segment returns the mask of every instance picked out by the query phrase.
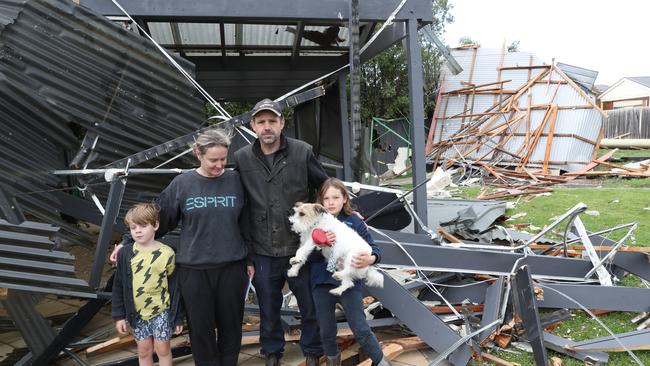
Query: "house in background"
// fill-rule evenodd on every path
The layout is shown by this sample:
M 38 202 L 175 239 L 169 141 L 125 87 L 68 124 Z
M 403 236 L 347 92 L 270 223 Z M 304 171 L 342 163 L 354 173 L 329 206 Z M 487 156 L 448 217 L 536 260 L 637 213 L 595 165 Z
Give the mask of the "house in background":
M 634 107 L 648 107 L 650 99 L 650 76 L 645 76 L 641 77 L 627 77 L 623 78 L 611 86 L 599 96 L 600 104 L 602 109 L 607 110 Z

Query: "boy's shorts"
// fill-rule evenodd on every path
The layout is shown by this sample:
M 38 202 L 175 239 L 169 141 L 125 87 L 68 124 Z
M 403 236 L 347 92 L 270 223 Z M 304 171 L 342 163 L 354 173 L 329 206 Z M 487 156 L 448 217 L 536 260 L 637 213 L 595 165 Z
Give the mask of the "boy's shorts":
M 134 337 L 136 341 L 140 341 L 152 336 L 156 340 L 164 340 L 162 341 L 170 340 L 173 332 L 171 323 L 169 319 L 169 310 L 167 309 L 160 314 L 148 320 L 137 319 L 134 327 L 133 328 Z

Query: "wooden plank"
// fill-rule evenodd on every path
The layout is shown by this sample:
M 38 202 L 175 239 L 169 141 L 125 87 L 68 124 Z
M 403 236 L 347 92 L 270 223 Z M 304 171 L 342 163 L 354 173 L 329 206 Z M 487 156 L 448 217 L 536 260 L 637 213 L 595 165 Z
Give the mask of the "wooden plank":
M 507 184 L 509 183 L 498 173 L 487 164 L 485 163 L 481 163 L 481 164 L 483 167 L 485 169 L 496 178 Z
M 594 107 L 590 105 L 575 105 L 573 106 L 558 106 L 558 110 L 568 110 L 587 109 L 591 109 Z M 551 105 L 548 103 L 545 103 L 541 104 L 531 105 L 531 109 L 534 110 L 544 109 L 549 107 Z
M 489 194 L 482 194 L 477 197 L 477 199 L 482 200 L 486 200 L 508 198 L 515 197 L 523 195 L 536 194 L 548 192 L 552 192 L 554 190 L 550 188 L 542 188 L 538 189 L 513 189 L 501 192 L 497 192 Z
M 520 366 L 520 364 L 507 361 L 497 357 L 497 356 L 487 353 L 481 353 L 481 358 L 485 361 L 498 366 Z
M 6 300 L 8 295 L 8 289 L 6 288 L 0 288 L 0 300 Z
M 505 349 L 506 348 L 507 348 L 512 339 L 512 336 L 508 334 L 496 334 L 494 338 L 494 342 L 500 347 Z
M 516 93 L 516 90 L 492 88 L 494 89 L 475 90 L 477 91 L 472 90 L 460 91 L 453 92 L 455 91 L 446 92 L 445 95 L 451 96 L 458 95 L 472 95 L 476 94 L 481 95 L 494 95 L 505 94 L 512 95 Z
M 599 134 L 596 140 L 596 142 L 592 156 L 592 160 L 596 160 L 600 145 L 601 142 L 604 135 L 605 130 L 604 127 L 601 127 Z
M 482 84 L 477 85 L 463 81 L 460 81 L 461 84 L 470 86 L 467 88 L 465 88 L 466 90 L 482 88 L 483 87 L 497 85 L 501 85 L 508 82 L 510 82 L 513 80 L 506 80 L 502 81 L 499 81 Z M 462 89 L 456 89 L 459 90 L 464 90 Z
M 128 335 L 124 337 L 116 337 L 111 339 L 107 341 L 93 346 L 85 350 L 87 356 L 90 357 L 104 353 L 116 350 L 125 348 L 136 344 L 133 335 Z
M 388 344 L 396 344 L 401 345 L 403 350 L 409 350 L 425 348 L 429 346 L 421 338 L 417 336 L 412 336 L 414 337 L 409 337 L 393 339 L 385 340 L 381 343 Z
M 553 70 L 556 72 L 570 85 L 590 104 L 591 104 L 594 109 L 601 114 L 603 118 L 607 118 L 607 113 L 602 110 L 581 88 L 560 69 L 554 66 L 553 65 Z
M 437 233 L 441 235 L 447 240 L 452 243 L 462 243 L 462 241 L 453 235 L 442 228 L 440 227 L 439 226 L 436 230 Z
M 554 80 L 547 79 L 543 80 L 540 80 L 535 83 L 539 84 L 568 84 L 566 81 L 562 80 Z
M 635 177 L 643 177 L 645 178 L 650 177 L 650 174 L 620 171 L 614 171 L 611 170 L 607 171 L 598 171 L 578 172 L 574 172 L 566 173 L 563 175 L 571 177 L 585 175 L 593 176 L 616 175 Z
M 425 155 L 429 155 L 432 150 L 433 140 L 435 136 L 435 132 L 437 128 L 439 109 L 441 104 L 443 89 L 444 78 L 440 83 L 440 90 L 439 90 L 434 111 L 431 122 L 429 132 L 427 138 L 425 149 Z
M 452 116 L 441 118 L 439 119 L 442 120 L 447 120 L 459 118 L 464 117 L 473 117 L 490 115 L 494 115 L 498 114 L 500 115 L 504 113 L 499 111 L 500 112 L 486 112 L 482 113 L 462 114 L 457 114 Z
M 388 360 L 393 360 L 403 353 L 412 350 L 430 347 L 423 341 L 418 337 L 408 337 L 408 338 L 388 340 L 385 340 L 381 342 L 383 346 L 381 351 Z M 372 359 L 367 359 L 357 365 L 362 366 L 372 366 Z
M 603 162 L 611 158 L 618 149 L 613 149 L 615 150 L 610 151 L 594 161 L 593 161 L 585 166 L 582 170 L 574 172 L 572 172 L 573 176 L 568 176 L 566 175 L 570 173 L 567 173 L 563 175 L 566 176 L 570 179 L 567 180 L 572 180 L 585 173 L 591 170 L 595 167 L 599 165 L 598 162 Z
M 550 108 L 546 110 L 546 111 L 540 124 L 537 129 L 536 133 L 534 134 L 533 139 L 529 146 L 528 145 L 526 153 L 524 157 L 520 162 L 519 167 L 523 167 L 527 164 L 530 157 L 535 149 L 542 132 L 543 132 L 549 117 L 550 113 Z
M 597 145 L 597 142 L 593 140 L 588 139 L 582 136 L 572 133 L 553 133 L 554 137 L 562 137 L 573 138 L 584 142 L 595 146 Z M 521 132 L 516 132 L 512 134 L 514 135 L 512 136 L 525 136 L 528 134 Z M 546 133 L 542 133 L 541 137 L 545 137 L 549 135 Z M 597 153 L 597 148 L 593 150 Z
M 551 68 L 551 65 L 534 65 L 530 66 L 514 66 L 504 67 L 498 68 L 501 70 L 516 70 L 535 69 L 547 69 Z
M 557 105 L 555 105 L 550 109 L 552 109 L 551 116 L 551 121 L 547 138 L 545 151 L 544 162 L 542 169 L 542 173 L 544 174 L 548 173 L 548 161 L 550 157 L 551 150 L 554 130 L 557 117 Z
M 598 162 L 599 165 L 608 166 L 608 167 L 620 169 L 632 172 L 642 173 L 646 172 L 647 169 L 643 169 L 627 167 L 622 165 L 618 165 L 613 163 L 605 162 Z
M 452 310 L 447 306 L 430 306 L 429 308 L 433 313 L 438 314 L 445 314 L 452 313 Z M 484 304 L 480 304 L 476 305 L 465 305 L 464 308 L 469 310 L 473 312 L 482 312 L 484 308 Z M 459 306 L 454 306 L 454 309 L 459 312 L 462 311 L 463 307 Z

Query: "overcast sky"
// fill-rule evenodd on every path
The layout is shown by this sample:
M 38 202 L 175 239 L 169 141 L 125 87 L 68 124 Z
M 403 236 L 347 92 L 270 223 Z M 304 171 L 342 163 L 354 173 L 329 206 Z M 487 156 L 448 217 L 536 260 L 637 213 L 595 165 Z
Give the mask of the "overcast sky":
M 504 39 L 507 45 L 516 40 L 520 41 L 520 50 L 532 52 L 545 62 L 549 64 L 554 57 L 555 61 L 599 71 L 596 83 L 611 85 L 624 76 L 650 76 L 650 0 L 547 0 L 543 1 L 521 0 L 451 0 L 454 22 L 446 26 L 446 31 L 443 37 L 446 44 L 453 47 L 458 45 L 459 38 L 467 36 L 476 41 L 483 47 L 500 49 Z

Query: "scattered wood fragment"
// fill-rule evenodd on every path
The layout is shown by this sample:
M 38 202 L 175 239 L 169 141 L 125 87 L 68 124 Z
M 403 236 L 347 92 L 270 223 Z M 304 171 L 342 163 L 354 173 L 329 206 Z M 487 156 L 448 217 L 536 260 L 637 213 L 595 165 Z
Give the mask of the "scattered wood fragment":
M 85 351 L 87 356 L 90 357 L 112 351 L 125 348 L 130 346 L 135 345 L 135 340 L 132 335 L 128 335 L 123 337 L 116 337 L 109 340 L 105 342 L 90 347 Z
M 524 195 L 536 194 L 549 192 L 553 192 L 553 189 L 549 188 L 535 188 L 529 187 L 527 188 L 519 188 L 511 189 L 489 193 L 483 193 L 478 196 L 477 199 L 482 200 L 494 200 L 499 199 L 510 198 L 519 196 Z
M 458 238 L 456 237 L 452 234 L 440 227 L 439 226 L 436 230 L 436 232 L 442 236 L 448 241 L 452 243 L 462 243 L 462 241 Z
M 486 353 L 481 353 L 480 358 L 481 356 L 482 360 L 498 366 L 520 366 L 520 364 L 504 360 L 492 354 Z
M 412 350 L 420 349 L 429 347 L 421 338 L 416 336 L 417 337 L 411 337 L 401 338 L 397 339 L 385 340 L 381 342 L 382 346 L 382 351 L 385 357 L 390 360 L 394 359 L 403 353 Z M 359 362 L 359 366 L 371 366 L 373 360 L 367 359 L 360 363 Z
M 512 335 L 504 334 L 496 334 L 494 338 L 494 343 L 496 343 L 499 347 L 503 348 L 507 348 L 510 343 L 512 340 Z
M 464 308 L 469 310 L 473 312 L 482 312 L 485 305 L 481 304 L 477 304 L 479 305 L 470 305 L 458 306 L 454 306 L 454 309 L 459 312 Z M 428 308 L 434 313 L 439 314 L 443 314 L 452 313 L 452 310 L 447 306 L 432 306 Z
M 590 310 L 594 315 L 598 316 L 607 314 L 617 312 L 615 311 L 607 310 L 603 310 L 593 309 L 595 310 Z

